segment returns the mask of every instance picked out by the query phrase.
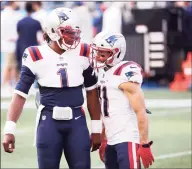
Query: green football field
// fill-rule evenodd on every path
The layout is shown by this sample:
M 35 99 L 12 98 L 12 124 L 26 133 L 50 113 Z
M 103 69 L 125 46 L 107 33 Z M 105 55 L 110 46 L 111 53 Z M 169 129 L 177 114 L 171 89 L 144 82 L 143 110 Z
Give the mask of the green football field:
M 155 158 L 155 162 L 150 168 L 191 168 L 191 107 L 188 105 L 179 108 L 180 105 L 184 105 L 187 99 L 191 99 L 191 92 L 173 93 L 167 90 L 145 90 L 145 98 L 155 101 L 150 109 L 153 114 L 149 115 L 149 119 L 150 125 L 149 127 L 150 139 L 154 141 L 152 148 Z M 10 154 L 4 153 L 2 146 L 1 148 L 1 168 L 37 168 L 36 149 L 33 145 L 34 131 L 35 122 L 36 110 L 35 108 L 25 108 L 17 126 L 16 141 L 16 148 L 14 153 Z M 103 165 L 98 156 L 98 152 L 91 153 L 92 168 L 102 168 Z M 3 106 L 1 110 L 1 132 L 3 128 L 6 118 L 7 108 Z M 63 155 L 61 163 L 61 168 L 68 168 Z M 158 99 L 162 100 L 167 99 L 172 101 L 169 105 L 164 107 L 165 102 L 160 102 Z M 11 99 L 1 99 L 1 104 L 4 104 L 5 102 L 9 103 Z M 30 97 L 27 102 L 33 102 L 33 97 Z M 87 119 L 88 125 L 90 124 L 90 120 L 88 116 Z M 2 132 L 1 137 L 2 139 Z

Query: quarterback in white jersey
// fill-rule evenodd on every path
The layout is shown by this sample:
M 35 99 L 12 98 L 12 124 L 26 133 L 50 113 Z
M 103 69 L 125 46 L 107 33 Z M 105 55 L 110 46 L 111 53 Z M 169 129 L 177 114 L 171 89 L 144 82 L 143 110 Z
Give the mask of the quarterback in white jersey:
M 100 137 L 102 129 L 102 124 L 100 118 L 101 113 L 98 92 L 96 87 L 97 79 L 93 72 L 93 68 L 89 65 L 89 61 L 88 57 L 90 52 L 90 45 L 80 42 L 80 31 L 77 24 L 76 25 L 72 10 L 67 8 L 56 8 L 45 19 L 46 21 L 44 26 L 45 34 L 45 39 L 49 43 L 41 46 L 31 46 L 26 49 L 23 55 L 23 62 L 21 72 L 20 79 L 16 87 L 12 102 L 8 112 L 8 117 L 4 131 L 4 139 L 3 144 L 5 152 L 11 153 L 14 151 L 16 123 L 21 113 L 28 94 L 28 92 L 35 79 L 37 80 L 39 86 L 40 96 L 40 104 L 37 115 L 36 124 L 36 143 L 39 169 L 59 169 L 60 161 L 63 151 L 70 169 L 91 169 L 90 158 L 90 150 L 92 146 L 92 151 L 97 150 L 100 146 Z M 91 125 L 91 141 L 89 134 L 84 113 L 82 107 L 84 101 L 83 92 L 83 87 L 85 88 L 87 96 L 87 103 L 92 122 Z
M 143 94 L 141 89 L 142 79 L 142 68 L 137 63 L 130 61 L 122 61 L 126 51 L 126 42 L 123 34 L 102 32 L 97 34 L 93 41 L 92 48 L 92 56 L 90 56 L 90 62 L 98 71 L 98 88 L 100 96 L 100 100 L 102 115 L 105 137 L 100 148 L 100 157 L 102 161 L 104 161 L 107 169 L 125 169 L 140 168 L 140 157 L 141 157 L 144 167 L 147 168 L 152 164 L 153 158 L 150 148 L 152 142 L 149 142 L 148 137 L 148 117 L 147 117 Z

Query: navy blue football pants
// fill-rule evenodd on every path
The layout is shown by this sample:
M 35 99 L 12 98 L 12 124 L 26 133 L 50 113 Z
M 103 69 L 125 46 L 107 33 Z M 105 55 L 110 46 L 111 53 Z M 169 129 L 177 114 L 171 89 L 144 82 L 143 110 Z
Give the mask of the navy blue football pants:
M 140 169 L 141 167 L 141 166 L 140 162 L 137 162 L 136 153 L 139 147 L 139 144 L 137 144 L 130 142 L 124 142 L 114 145 L 107 145 L 105 152 L 105 165 L 106 169 Z
M 38 164 L 40 169 L 59 169 L 60 161 L 63 151 L 70 169 L 90 169 L 90 149 L 91 145 L 89 133 L 86 122 L 85 116 L 81 108 L 73 109 L 73 119 L 64 121 L 56 120 L 52 118 L 52 111 L 47 110 L 44 108 L 41 114 L 39 124 L 37 130 L 37 136 L 36 141 L 38 160 Z

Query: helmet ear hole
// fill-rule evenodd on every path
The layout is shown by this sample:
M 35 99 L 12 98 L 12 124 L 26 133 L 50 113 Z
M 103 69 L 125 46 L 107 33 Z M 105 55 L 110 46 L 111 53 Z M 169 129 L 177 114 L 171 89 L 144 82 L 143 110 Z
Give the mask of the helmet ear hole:
M 52 27 L 51 32 L 54 33 L 55 33 L 54 29 Z
M 117 57 L 118 59 L 121 53 L 120 51 L 119 54 L 118 53 Z

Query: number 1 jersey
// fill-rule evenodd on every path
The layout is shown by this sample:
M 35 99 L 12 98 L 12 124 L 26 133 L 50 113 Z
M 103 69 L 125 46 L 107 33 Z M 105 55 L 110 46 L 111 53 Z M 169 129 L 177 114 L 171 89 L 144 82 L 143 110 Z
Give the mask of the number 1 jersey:
M 83 103 L 83 95 L 82 91 L 83 85 L 87 91 L 96 88 L 97 80 L 93 73 L 93 69 L 90 67 L 88 58 L 90 51 L 90 45 L 82 43 L 77 46 L 77 48 L 65 51 L 64 53 L 60 55 L 50 48 L 47 44 L 40 46 L 32 46 L 27 48 L 24 52 L 22 59 L 22 66 L 20 79 L 14 92 L 26 98 L 29 90 L 35 79 L 36 79 L 39 85 L 40 92 L 41 96 L 41 104 L 42 104 L 54 107 L 55 106 L 81 106 Z

